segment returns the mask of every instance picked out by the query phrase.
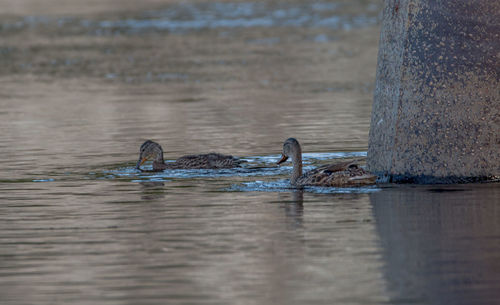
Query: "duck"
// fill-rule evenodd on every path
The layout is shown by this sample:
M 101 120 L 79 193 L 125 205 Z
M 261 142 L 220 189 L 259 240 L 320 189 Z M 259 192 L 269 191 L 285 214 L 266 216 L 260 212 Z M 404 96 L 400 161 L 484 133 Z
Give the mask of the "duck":
M 362 168 L 357 164 L 357 160 L 325 165 L 302 174 L 302 151 L 299 142 L 294 138 L 288 138 L 283 145 L 283 150 L 281 158 L 277 163 L 278 165 L 283 163 L 290 157 L 294 168 L 291 173 L 290 183 L 294 186 L 300 188 L 306 186 L 341 187 L 345 187 L 369 185 L 375 184 L 377 176 L 370 173 Z
M 135 168 L 141 170 L 140 166 L 148 160 L 152 160 L 153 171 L 155 172 L 167 169 L 221 169 L 239 167 L 243 161 L 236 158 L 230 155 L 225 155 L 217 153 L 186 155 L 179 158 L 174 162 L 164 163 L 163 150 L 161 145 L 151 140 L 147 140 L 141 145 L 139 158 Z

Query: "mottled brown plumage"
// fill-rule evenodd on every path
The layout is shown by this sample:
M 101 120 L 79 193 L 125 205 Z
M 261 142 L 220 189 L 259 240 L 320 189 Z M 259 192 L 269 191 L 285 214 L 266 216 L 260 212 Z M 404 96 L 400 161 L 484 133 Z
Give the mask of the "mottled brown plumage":
M 290 157 L 292 158 L 293 168 L 290 181 L 292 185 L 300 187 L 301 186 L 315 186 L 342 187 L 368 185 L 375 184 L 376 176 L 359 167 L 356 161 L 351 161 L 325 165 L 302 174 L 302 157 L 301 148 L 299 142 L 293 138 L 288 138 L 283 145 L 283 154 L 278 164 L 285 162 Z
M 138 170 L 145 161 L 149 160 L 153 160 L 153 171 L 162 171 L 166 169 L 217 169 L 239 167 L 242 161 L 235 158 L 233 156 L 214 153 L 191 155 L 182 156 L 174 162 L 165 163 L 163 157 L 163 149 L 159 144 L 150 140 L 148 140 L 142 144 L 140 148 L 140 155 L 136 167 Z

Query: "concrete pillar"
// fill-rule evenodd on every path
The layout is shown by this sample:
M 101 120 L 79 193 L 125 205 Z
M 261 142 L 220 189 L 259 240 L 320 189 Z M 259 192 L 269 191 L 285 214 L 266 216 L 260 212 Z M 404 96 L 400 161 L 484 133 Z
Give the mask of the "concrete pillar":
M 500 0 L 451 0 L 445 1 L 423 0 L 385 0 L 378 58 L 377 74 L 368 150 L 368 168 L 377 174 L 388 177 L 390 181 L 404 181 L 425 183 L 475 181 L 500 175 Z

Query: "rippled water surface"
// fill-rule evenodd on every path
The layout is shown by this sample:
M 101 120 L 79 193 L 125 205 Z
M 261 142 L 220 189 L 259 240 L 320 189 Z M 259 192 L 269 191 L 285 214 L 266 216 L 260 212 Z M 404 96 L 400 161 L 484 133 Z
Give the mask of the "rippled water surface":
M 287 179 L 292 165 L 276 166 L 284 139 L 294 136 L 302 143 L 306 170 L 333 160 L 365 159 L 377 52 L 380 1 L 142 1 L 70 1 L 0 0 L 0 152 L 0 304 L 496 304 L 500 296 L 500 188 L 495 184 L 417 186 L 381 185 L 358 188 L 307 188 L 301 191 L 291 188 Z M 147 138 L 161 143 L 168 161 L 184 154 L 215 151 L 238 156 L 246 161 L 244 168 L 217 170 L 168 170 L 158 173 L 136 171 L 139 146 Z

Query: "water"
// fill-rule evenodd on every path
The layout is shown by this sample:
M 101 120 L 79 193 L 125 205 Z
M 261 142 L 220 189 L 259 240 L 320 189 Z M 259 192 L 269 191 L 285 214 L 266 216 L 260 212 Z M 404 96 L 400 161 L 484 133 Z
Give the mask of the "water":
M 284 139 L 294 135 L 302 143 L 306 170 L 333 160 L 365 159 L 376 61 L 379 1 L 303 1 L 235 2 L 165 1 L 95 1 L 83 6 L 77 1 L 47 0 L 43 7 L 29 1 L 0 0 L 5 10 L 0 15 L 0 153 L 0 304 L 489 304 L 499 303 L 500 219 L 498 184 L 416 186 L 382 185 L 358 188 L 307 188 L 301 191 L 291 188 L 287 180 L 291 165 L 276 166 Z M 184 154 L 217 151 L 246 159 L 245 168 L 230 170 L 168 170 L 157 174 L 135 170 L 140 143 L 150 138 L 162 144 L 168 161 Z

